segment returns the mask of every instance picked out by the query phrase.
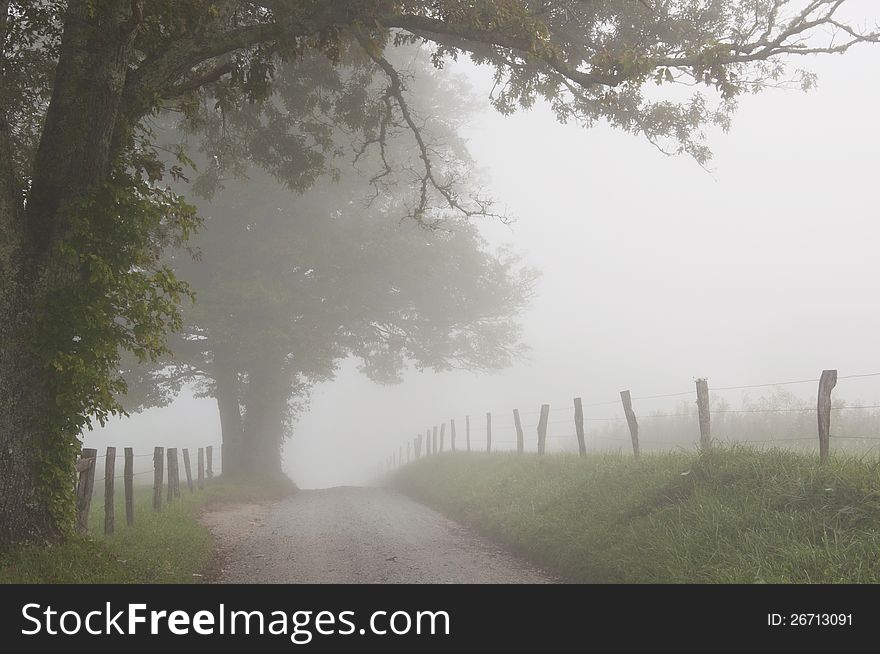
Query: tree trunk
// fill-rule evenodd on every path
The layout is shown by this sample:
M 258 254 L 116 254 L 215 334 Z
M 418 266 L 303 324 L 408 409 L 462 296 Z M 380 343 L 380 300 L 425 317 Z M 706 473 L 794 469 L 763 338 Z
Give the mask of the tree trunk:
M 28 339 L 33 312 L 33 304 L 30 294 L 32 274 L 25 266 L 27 247 L 21 223 L 21 209 L 12 169 L 8 127 L 4 117 L 0 115 L 0 551 L 17 542 L 54 538 L 60 535 L 60 529 L 41 488 L 40 475 L 43 462 L 48 460 L 51 449 L 45 434 L 40 434 L 32 418 L 39 413 L 41 404 L 49 400 L 47 381 L 30 350 Z M 72 503 L 72 470 L 71 466 L 70 497 Z
M 243 459 L 246 474 L 253 477 L 279 476 L 283 475 L 281 465 L 281 450 L 284 433 L 284 424 L 289 396 L 290 384 L 284 369 L 282 358 L 266 359 L 248 370 L 248 384 L 245 420 Z
M 230 476 L 241 474 L 243 468 L 242 449 L 244 436 L 243 431 L 238 383 L 237 372 L 231 359 L 222 347 L 214 348 L 214 366 L 213 370 L 216 389 L 215 393 L 220 416 L 222 439 L 222 458 L 223 474 Z
M 103 0 L 100 4 L 84 0 L 70 0 L 65 17 L 65 26 L 52 96 L 35 159 L 26 220 L 35 246 L 44 252 L 56 239 L 64 237 L 67 226 L 58 214 L 66 204 L 88 192 L 108 178 L 112 140 L 117 124 L 133 42 L 138 24 L 132 16 L 132 8 L 137 4 L 128 0 Z
M 0 111 L 0 550 L 22 540 L 35 540 L 58 537 L 60 530 L 41 490 L 40 477 L 41 464 L 47 457 L 45 438 L 40 438 L 32 419 L 48 396 L 46 381 L 28 347 L 28 336 L 33 315 L 31 290 L 35 276 L 33 266 L 28 264 L 29 249 L 23 223 L 23 209 L 14 171 L 10 129 L 5 111 Z M 0 3 L 3 13 L 0 29 L 0 46 L 6 29 L 7 3 Z M 0 99 L 3 95 L 4 81 L 0 75 Z
M 48 500 L 58 492 L 62 498 L 66 492 L 72 512 L 73 460 L 70 461 L 69 488 L 46 489 L 41 482 L 42 474 L 58 463 L 51 455 L 55 450 L 47 434 L 41 433 L 33 418 L 38 414 L 41 405 L 48 400 L 46 379 L 29 352 L 27 325 L 29 306 L 18 280 L 6 278 L 0 298 L 0 386 L 0 442 L 0 549 L 21 541 L 53 539 L 61 534 L 61 528 Z
M 79 428 L 72 415 L 51 424 L 45 417 L 56 404 L 52 373 L 30 347 L 39 309 L 48 296 L 79 274 L 77 270 L 61 269 L 52 257 L 54 245 L 67 234 L 63 208 L 108 178 L 110 147 L 136 24 L 131 20 L 133 3 L 128 0 L 106 0 L 100 3 L 72 0 L 68 5 L 55 86 L 31 177 L 32 183 L 25 210 L 17 191 L 9 140 L 9 129 L 4 116 L 0 114 L 0 548 L 24 541 L 52 539 L 63 533 L 73 517 L 73 468 Z

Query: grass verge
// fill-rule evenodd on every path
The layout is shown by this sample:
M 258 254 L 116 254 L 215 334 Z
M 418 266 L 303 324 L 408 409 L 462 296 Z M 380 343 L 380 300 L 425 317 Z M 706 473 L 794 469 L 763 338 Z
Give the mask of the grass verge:
M 423 459 L 396 472 L 389 483 L 571 581 L 601 583 L 880 583 L 880 461 L 838 457 L 821 466 L 811 457 L 784 451 L 735 447 L 717 449 L 708 454 L 672 453 L 643 455 L 639 461 L 625 455 L 595 454 L 582 458 L 575 455 L 447 454 Z
M 200 511 L 233 502 L 253 502 L 283 497 L 293 491 L 293 484 L 280 482 L 259 484 L 223 481 L 222 476 L 207 484 L 203 490 L 191 493 L 183 486 L 179 500 L 163 505 L 162 512 L 152 510 L 152 488 L 145 486 L 135 488 L 134 503 L 135 522 L 131 528 L 126 525 L 121 488 L 117 488 L 115 510 L 116 533 L 108 536 L 103 535 L 104 503 L 97 494 L 92 505 L 89 534 L 75 537 L 58 544 L 29 544 L 0 555 L 0 583 L 198 583 L 212 562 L 213 546 L 211 535 L 198 521 Z

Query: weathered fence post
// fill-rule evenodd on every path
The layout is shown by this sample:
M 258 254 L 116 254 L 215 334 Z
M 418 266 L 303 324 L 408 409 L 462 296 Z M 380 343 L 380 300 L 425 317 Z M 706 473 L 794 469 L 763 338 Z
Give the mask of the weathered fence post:
M 162 500 L 163 473 L 164 455 L 164 448 L 160 447 L 154 447 L 154 473 L 153 496 L 153 508 L 157 511 L 161 510 Z
M 80 459 L 77 464 L 78 478 L 76 493 L 76 506 L 77 528 L 79 532 L 84 533 L 88 531 L 88 520 L 93 492 L 97 452 L 95 448 L 82 448 Z
M 167 448 L 166 452 L 167 456 L 167 502 L 170 504 L 173 498 L 179 496 L 179 492 L 175 492 L 175 481 L 178 471 L 178 465 L 177 448 Z
M 539 420 L 537 428 L 538 440 L 538 453 L 542 455 L 545 453 L 546 445 L 546 438 L 550 406 L 549 404 L 543 404 L 541 407 Z
M 517 452 L 522 454 L 524 450 L 524 436 L 519 413 L 518 409 L 514 409 L 513 413 L 517 442 Z
M 127 526 L 133 526 L 134 522 L 133 499 L 133 469 L 134 461 L 133 448 L 127 446 L 124 450 L 124 485 L 125 499 L 126 521 Z
M 825 462 L 828 458 L 830 446 L 830 423 L 831 399 L 831 393 L 837 382 L 838 370 L 823 370 L 819 383 L 817 409 L 818 417 L 818 427 L 820 458 L 820 462 Z
M 450 419 L 450 424 L 451 428 L 450 433 L 450 443 L 451 451 L 455 452 L 456 436 L 455 423 L 454 419 Z
M 486 434 L 487 452 L 491 452 L 491 412 L 486 412 Z
M 711 441 L 710 422 L 709 392 L 707 378 L 696 379 L 697 402 L 699 418 L 700 436 L 700 441 L 701 449 L 706 450 L 710 447 Z
M 179 463 L 179 459 L 177 454 L 177 450 L 175 447 L 174 464 L 174 494 L 175 498 L 180 498 L 180 486 Z
M 104 520 L 104 534 L 113 534 L 115 525 L 115 500 L 114 496 L 115 488 L 115 469 L 116 447 L 106 447 L 105 464 L 105 468 L 104 511 L 105 515 Z
M 182 452 L 183 456 L 184 466 L 187 484 L 188 489 L 192 494 L 193 490 L 193 485 L 191 471 L 191 466 L 189 453 L 187 448 L 183 448 Z
M 440 427 L 439 444 L 439 451 L 442 452 L 444 448 L 445 425 L 445 421 L 444 423 L 442 423 Z
M 431 450 L 432 454 L 437 454 L 438 450 L 438 431 L 437 426 L 434 426 L 432 430 L 432 445 Z
M 637 419 L 632 407 L 631 395 L 629 390 L 620 391 L 620 395 L 624 411 L 629 428 L 632 444 L 634 456 L 638 458 L 640 453 L 639 438 L 639 429 Z
M 469 416 L 466 416 L 466 443 L 467 451 L 469 452 L 471 451 L 470 432 L 470 425 Z
M 421 445 L 422 437 L 419 433 L 414 440 L 414 455 L 416 460 L 420 459 L 421 451 Z
M 409 463 L 411 459 L 410 453 L 411 451 L 411 443 L 407 440 L 406 447 L 406 462 Z
M 213 446 L 206 446 L 206 475 L 209 480 L 213 478 L 213 455 L 212 457 L 213 450 Z
M 403 445 L 399 446 L 399 452 L 398 457 L 399 465 L 403 465 Z
M 586 456 L 586 448 L 584 430 L 584 419 L 582 403 L 582 398 L 578 397 L 574 399 L 574 418 L 580 456 Z
M 199 447 L 197 453 L 197 488 L 202 489 L 204 485 L 205 471 L 205 465 L 204 448 Z

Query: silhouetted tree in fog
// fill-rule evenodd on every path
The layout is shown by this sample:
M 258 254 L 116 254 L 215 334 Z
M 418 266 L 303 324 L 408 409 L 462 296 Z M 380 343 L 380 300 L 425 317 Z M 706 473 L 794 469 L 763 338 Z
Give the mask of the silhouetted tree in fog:
M 203 234 L 195 240 L 203 256 L 195 263 L 183 256 L 176 274 L 191 280 L 199 302 L 185 314 L 186 328 L 171 344 L 176 356 L 149 368 L 134 368 L 130 401 L 150 406 L 170 401 L 185 381 L 200 380 L 203 392 L 217 398 L 223 431 L 224 473 L 244 469 L 257 474 L 280 470 L 280 444 L 290 419 L 316 381 L 331 379 L 340 359 L 356 356 L 364 373 L 379 383 L 393 383 L 407 364 L 437 370 L 464 368 L 487 370 L 505 366 L 522 351 L 516 317 L 530 295 L 534 272 L 522 268 L 510 253 L 490 253 L 474 226 L 457 220 L 431 230 L 412 223 L 400 223 L 393 211 L 364 206 L 369 181 L 349 172 L 338 183 L 326 182 L 299 196 L 285 190 L 266 176 L 255 173 L 247 183 L 234 182 L 199 209 L 207 218 Z

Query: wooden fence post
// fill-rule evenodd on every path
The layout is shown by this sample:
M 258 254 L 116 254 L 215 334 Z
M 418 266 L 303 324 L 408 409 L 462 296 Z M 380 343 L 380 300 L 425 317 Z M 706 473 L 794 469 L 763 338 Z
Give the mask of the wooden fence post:
M 431 430 L 430 428 L 426 430 L 425 439 L 425 455 L 428 456 L 432 454 L 432 443 Z
M 837 382 L 838 373 L 837 370 L 823 370 L 819 383 L 817 409 L 818 417 L 818 427 L 820 458 L 820 462 L 825 462 L 828 458 L 830 446 L 830 423 L 831 399 L 831 393 Z
M 466 443 L 467 451 L 469 452 L 471 451 L 470 432 L 470 425 L 469 416 L 466 416 Z
M 177 472 L 178 465 L 177 448 L 167 448 L 166 452 L 167 456 L 167 503 L 170 504 L 173 498 L 179 496 L 179 492 L 175 494 L 175 479 Z
M 403 466 L 403 448 L 402 444 L 399 448 L 398 459 L 399 465 Z
M 153 496 L 153 508 L 157 511 L 161 511 L 162 499 L 163 473 L 164 457 L 164 448 L 160 447 L 154 447 L 154 473 Z
M 115 500 L 114 496 L 115 486 L 115 469 L 116 447 L 107 447 L 105 456 L 104 501 L 104 534 L 113 534 L 115 525 Z
M 175 448 L 174 463 L 174 494 L 175 498 L 180 498 L 180 486 L 179 463 L 179 458 L 177 454 L 177 448 Z
M 580 456 L 586 456 L 586 450 L 584 430 L 584 419 L 582 403 L 582 398 L 578 397 L 574 399 L 574 418 Z
M 486 412 L 486 434 L 487 452 L 491 452 L 491 412 Z
M 537 428 L 538 440 L 538 453 L 542 455 L 545 453 L 546 445 L 546 438 L 550 406 L 549 404 L 543 404 L 541 407 L 539 420 Z
M 522 454 L 524 450 L 524 436 L 520 416 L 518 409 L 514 409 L 513 413 L 517 442 L 517 452 Z
M 79 532 L 84 533 L 88 531 L 88 520 L 93 492 L 97 453 L 95 448 L 83 448 L 81 454 L 79 462 L 77 463 L 78 481 L 76 492 L 76 506 L 77 528 Z
M 127 526 L 133 526 L 134 522 L 133 499 L 133 469 L 134 461 L 133 448 L 129 447 L 124 448 L 124 482 L 126 521 Z
M 431 447 L 432 454 L 437 454 L 438 450 L 438 433 L 437 426 L 434 426 L 432 432 L 432 449 Z
M 192 494 L 193 490 L 193 485 L 191 471 L 191 466 L 189 453 L 187 448 L 183 448 L 182 452 L 183 456 L 184 466 L 187 484 L 188 489 Z
M 207 479 L 209 480 L 213 479 L 213 446 L 206 446 L 206 471 Z
M 442 452 L 444 448 L 445 425 L 445 421 L 444 423 L 442 423 L 440 427 L 439 444 L 439 451 Z
M 710 421 L 709 392 L 707 378 L 696 379 L 697 402 L 699 418 L 700 436 L 700 444 L 702 450 L 707 450 L 711 444 Z
M 456 432 L 455 427 L 455 423 L 454 419 L 450 419 L 450 424 L 451 428 L 450 433 L 450 441 L 451 451 L 454 452 L 455 450 Z
M 414 440 L 414 456 L 417 461 L 420 457 L 421 453 L 421 443 L 422 437 L 419 433 Z
M 632 444 L 634 456 L 638 458 L 640 453 L 639 438 L 639 429 L 637 419 L 632 407 L 631 394 L 629 390 L 620 391 L 620 395 L 624 411 L 629 428 Z
M 205 467 L 204 448 L 199 447 L 197 453 L 197 488 L 202 489 L 204 485 L 205 471 Z

